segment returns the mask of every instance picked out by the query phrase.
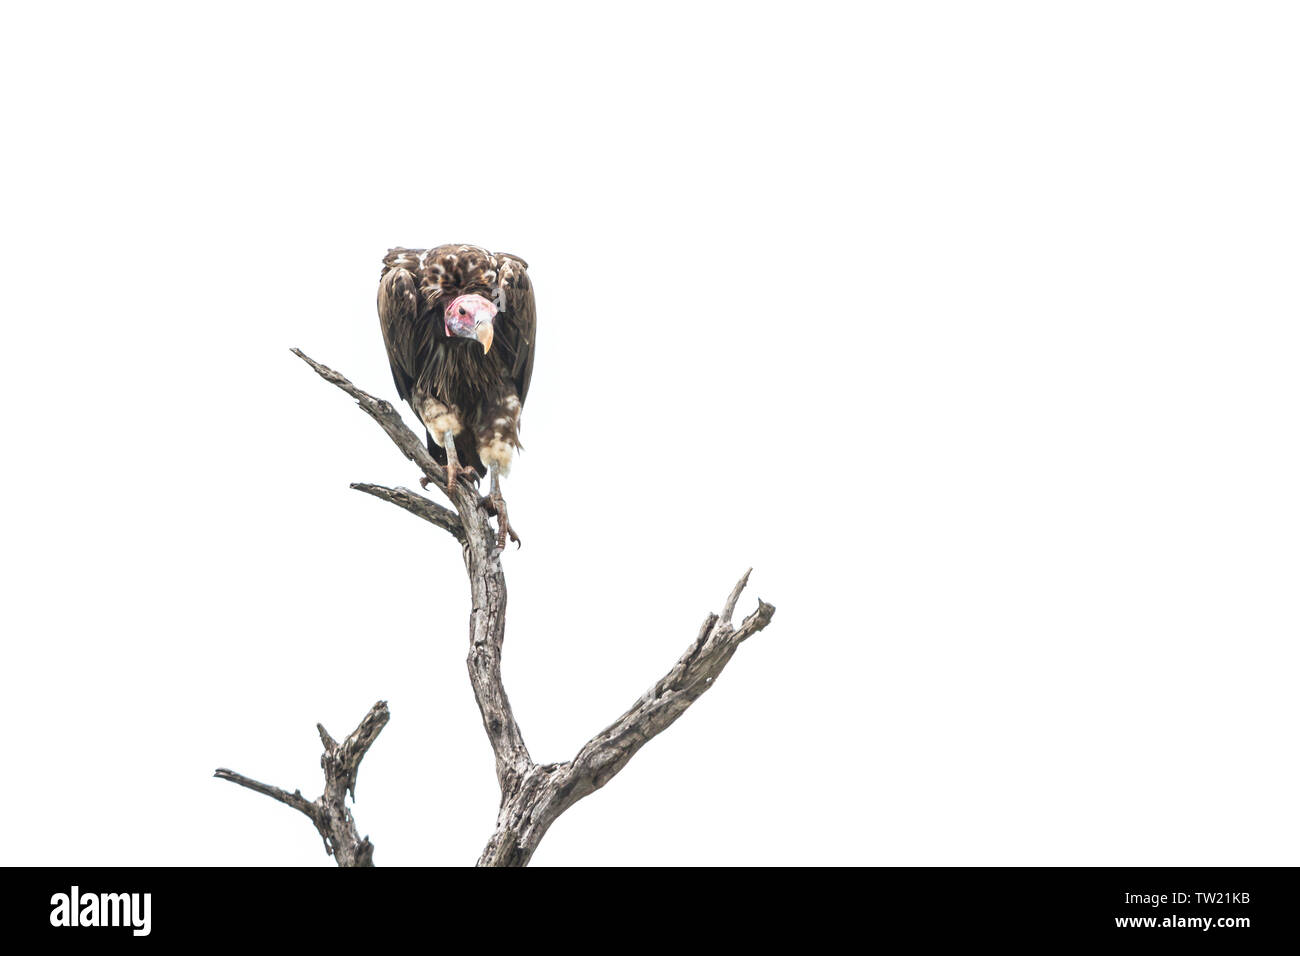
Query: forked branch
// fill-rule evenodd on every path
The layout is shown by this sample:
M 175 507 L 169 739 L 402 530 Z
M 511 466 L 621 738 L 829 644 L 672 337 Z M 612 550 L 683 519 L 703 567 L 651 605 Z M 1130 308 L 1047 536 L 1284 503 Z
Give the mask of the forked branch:
M 350 487 L 394 504 L 448 532 L 460 542 L 471 589 L 468 671 L 487 735 L 493 749 L 501 798 L 497 827 L 478 861 L 481 866 L 525 866 L 550 825 L 571 805 L 608 783 L 639 749 L 673 723 L 695 700 L 712 686 L 741 643 L 768 625 L 776 609 L 762 600 L 738 627 L 733 625 L 734 611 L 749 578 L 748 570 L 725 599 L 721 614 L 709 614 L 694 641 L 670 671 L 649 688 L 624 714 L 582 746 L 569 762 L 538 764 L 532 760 L 510 706 L 500 675 L 507 595 L 498 542 L 482 498 L 462 482 L 447 492 L 455 513 L 410 490 L 356 482 Z M 292 350 L 327 381 L 348 393 L 434 485 L 446 491 L 446 475 L 391 404 L 365 393 L 340 374 L 296 350 Z M 289 804 L 315 819 L 311 805 L 301 797 L 218 770 L 218 774 Z
M 318 722 L 317 729 L 325 749 L 320 762 L 325 776 L 325 791 L 314 801 L 308 801 L 297 789 L 292 793 L 223 768 L 216 770 L 214 776 L 268 796 L 305 814 L 313 823 L 324 841 L 326 852 L 334 856 L 339 866 L 373 866 L 373 847 L 368 838 L 359 835 L 352 815 L 346 805 L 346 798 L 350 793 L 354 801 L 357 776 L 362 759 L 391 717 L 386 702 L 378 701 L 355 730 L 340 745 Z

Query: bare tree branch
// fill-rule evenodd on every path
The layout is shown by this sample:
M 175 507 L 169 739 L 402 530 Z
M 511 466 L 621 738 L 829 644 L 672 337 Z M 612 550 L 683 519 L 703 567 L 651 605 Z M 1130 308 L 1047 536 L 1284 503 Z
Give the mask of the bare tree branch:
M 226 780 L 270 797 L 304 813 L 315 822 L 317 817 L 315 804 L 303 797 L 299 790 L 291 794 L 277 787 L 265 784 L 224 768 L 218 768 L 213 775 L 218 778 Z
M 505 635 L 506 585 L 495 534 L 479 494 L 462 482 L 447 491 L 445 473 L 391 405 L 359 389 L 341 375 L 296 350 L 292 350 L 326 380 L 348 393 L 430 480 L 447 493 L 456 514 L 408 490 L 356 482 L 352 487 L 391 502 L 453 534 L 461 542 L 471 590 L 470 639 L 467 667 L 486 732 L 493 750 L 501 796 L 497 827 L 479 859 L 480 866 L 525 866 L 552 822 L 577 801 L 605 785 L 640 748 L 672 724 L 697 699 L 712 686 L 741 643 L 768 625 L 775 609 L 764 601 L 736 627 L 732 624 L 736 606 L 750 576 L 748 570 L 725 599 L 722 614 L 709 614 L 697 636 L 673 668 L 615 721 L 581 747 L 573 759 L 564 763 L 535 764 L 525 744 L 501 680 L 501 653 Z M 316 822 L 322 813 L 302 798 L 223 770 L 217 774 L 298 808 Z M 327 767 L 327 796 L 343 792 Z M 331 742 L 322 729 L 328 758 L 332 752 Z
M 700 696 L 712 686 L 741 643 L 768 625 L 776 609 L 760 599 L 756 610 L 736 629 L 717 615 L 709 614 L 697 637 L 674 667 L 613 723 L 587 742 L 570 762 L 535 767 L 514 805 L 503 806 L 498 822 L 498 828 L 480 858 L 479 866 L 525 866 L 549 826 L 574 803 L 608 783 L 643 745 L 667 728 Z M 729 600 L 733 605 L 749 575 L 747 571 Z
M 357 388 L 347 379 L 336 371 L 316 362 L 296 348 L 291 351 L 309 365 L 322 377 L 354 398 L 361 409 L 379 424 L 406 457 L 416 463 L 430 480 L 446 486 L 446 475 L 444 469 L 432 458 L 424 444 L 405 424 L 396 410 L 389 402 L 378 399 Z
M 748 583 L 753 568 L 749 568 L 730 593 L 727 599 L 720 617 L 729 627 L 733 620 L 735 608 L 741 594 Z
M 224 768 L 215 771 L 214 776 L 265 795 L 296 809 L 310 819 L 322 837 L 327 853 L 334 856 L 339 867 L 373 866 L 373 847 L 368 838 L 359 835 L 353 818 L 345 803 L 349 792 L 354 800 L 357 775 L 362 759 L 390 718 L 386 702 L 378 701 L 355 730 L 339 745 L 318 722 L 317 729 L 325 749 L 321 761 L 325 777 L 325 791 L 316 801 L 307 801 L 297 789 L 291 794 L 277 787 L 265 784 Z
M 351 488 L 390 502 L 449 532 L 463 544 L 467 543 L 463 526 L 454 513 L 417 493 L 403 487 L 393 488 L 367 483 L 351 483 Z
M 469 623 L 470 643 L 467 664 L 476 699 L 495 756 L 497 777 L 503 795 L 513 791 L 533 763 L 511 709 L 501 678 L 501 652 L 505 627 L 506 587 L 496 537 L 478 494 L 462 481 L 448 495 L 456 509 L 462 532 L 463 553 L 471 585 L 472 610 Z M 447 494 L 445 472 L 428 454 L 421 440 L 406 426 L 392 406 L 359 389 L 341 375 L 296 350 L 292 350 L 326 380 L 348 393 L 369 416 L 376 420 L 403 453 L 418 464 L 436 486 Z

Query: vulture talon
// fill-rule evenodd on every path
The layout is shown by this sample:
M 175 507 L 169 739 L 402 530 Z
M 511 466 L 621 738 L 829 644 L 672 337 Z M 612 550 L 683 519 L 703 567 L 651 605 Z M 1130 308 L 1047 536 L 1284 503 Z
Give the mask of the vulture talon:
M 481 498 L 480 503 L 488 514 L 497 518 L 498 527 L 497 544 L 496 549 L 498 553 L 505 550 L 507 538 L 515 543 L 518 550 L 523 545 L 520 538 L 509 521 L 505 501 L 499 491 L 494 491 L 491 495 Z
M 448 473 L 448 493 L 451 493 L 457 480 L 463 482 L 471 488 L 475 487 L 480 479 L 477 469 L 472 466 L 455 466 L 455 470 L 450 464 L 447 469 Z
M 445 466 L 447 481 L 446 489 L 449 496 L 453 495 L 457 481 L 463 478 L 468 480 L 471 487 L 478 481 L 479 477 L 477 470 L 473 465 L 462 465 L 457 455 L 454 436 L 450 430 L 444 434 L 443 446 L 446 450 L 447 462 Z
M 460 468 L 455 474 L 455 479 L 463 480 L 472 487 L 477 485 L 482 478 L 474 467 Z M 418 479 L 421 488 L 427 491 L 432 481 L 427 475 L 423 475 Z M 449 493 L 453 490 L 454 484 L 451 468 L 447 468 L 448 476 L 447 489 Z

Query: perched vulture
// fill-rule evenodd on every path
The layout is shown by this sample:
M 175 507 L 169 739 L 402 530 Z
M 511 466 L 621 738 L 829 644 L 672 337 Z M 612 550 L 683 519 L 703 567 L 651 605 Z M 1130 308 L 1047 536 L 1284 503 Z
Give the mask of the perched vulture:
M 471 245 L 444 245 L 429 250 L 392 248 L 384 258 L 378 293 L 379 318 L 395 385 L 425 426 L 429 453 L 447 468 L 449 490 L 461 476 L 475 481 L 485 474 L 492 474 L 490 502 L 498 518 L 499 544 L 503 547 L 508 533 L 517 543 L 519 539 L 509 525 L 498 479 L 509 473 L 513 452 L 519 447 L 520 416 L 532 374 L 536 323 L 534 296 L 524 260 Z

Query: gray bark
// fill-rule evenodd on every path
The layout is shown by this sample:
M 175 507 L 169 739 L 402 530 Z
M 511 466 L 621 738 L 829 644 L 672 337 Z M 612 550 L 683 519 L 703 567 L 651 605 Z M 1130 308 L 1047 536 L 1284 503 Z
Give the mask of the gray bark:
M 768 625 L 776 609 L 763 601 L 737 626 L 733 624 L 734 611 L 751 572 L 747 571 L 726 598 L 721 614 L 709 613 L 698 634 L 675 665 L 616 720 L 582 746 L 570 761 L 537 765 L 530 756 L 501 680 L 501 657 L 505 634 L 507 591 L 497 540 L 485 502 L 469 484 L 459 483 L 448 492 L 445 470 L 432 459 L 420 438 L 406 426 L 392 405 L 361 390 L 341 375 L 296 350 L 292 350 L 327 381 L 349 394 L 392 440 L 451 501 L 454 512 L 408 489 L 355 482 L 351 487 L 394 504 L 448 532 L 460 542 L 470 585 L 471 606 L 467 668 L 486 733 L 493 750 L 501 799 L 496 828 L 478 861 L 479 866 L 526 866 L 551 824 L 574 803 L 608 783 L 640 748 L 672 724 L 697 699 L 712 686 L 741 643 Z M 220 770 L 217 775 L 266 794 L 313 816 L 307 800 Z M 370 865 L 369 841 L 363 864 L 347 863 L 335 845 L 333 851 L 340 865 Z M 351 815 L 338 820 L 351 826 Z
M 340 867 L 358 867 L 373 866 L 373 846 L 368 838 L 359 835 L 352 815 L 346 805 L 346 796 L 351 793 L 354 803 L 357 776 L 362 759 L 391 717 L 385 701 L 376 703 L 354 731 L 340 745 L 318 722 L 317 729 L 324 748 L 321 764 L 325 777 L 325 790 L 315 801 L 307 801 L 297 789 L 292 794 L 224 768 L 216 769 L 214 776 L 273 798 L 305 814 L 316 827 L 324 842 L 327 854 L 333 855 Z

